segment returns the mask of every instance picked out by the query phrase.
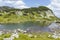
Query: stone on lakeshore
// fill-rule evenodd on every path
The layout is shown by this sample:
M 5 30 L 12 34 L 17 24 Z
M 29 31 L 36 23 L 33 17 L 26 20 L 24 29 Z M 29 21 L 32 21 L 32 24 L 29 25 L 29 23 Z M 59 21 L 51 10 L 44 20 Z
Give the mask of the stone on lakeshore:
M 27 31 L 23 31 L 23 33 L 27 33 Z
M 60 37 L 56 35 L 52 35 L 52 37 L 56 39 Z
M 53 33 L 52 37 L 56 39 L 59 38 L 60 38 L 60 32 L 59 34 L 55 32 L 56 33 Z
M 21 30 L 22 29 L 18 29 L 16 30 L 20 32 Z
M 4 32 L 0 31 L 0 35 L 4 34 L 2 33 Z
M 48 35 L 48 37 L 51 37 L 51 35 Z
M 22 32 L 24 32 L 24 30 L 18 29 L 17 30 L 17 31 Z
M 37 38 L 37 35 L 35 35 L 34 38 Z
M 13 37 L 19 38 L 19 37 L 18 33 L 14 33 L 10 36 Z
M 33 37 L 33 35 L 31 34 L 29 34 L 28 37 Z
M 5 38 L 2 40 L 14 40 L 10 38 L 9 38 Z

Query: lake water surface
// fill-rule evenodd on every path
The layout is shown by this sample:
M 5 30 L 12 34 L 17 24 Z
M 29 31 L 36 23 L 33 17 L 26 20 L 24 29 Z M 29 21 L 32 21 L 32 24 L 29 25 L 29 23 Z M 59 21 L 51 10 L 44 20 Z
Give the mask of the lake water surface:
M 35 23 L 29 22 L 27 23 L 21 23 L 9 24 L 0 24 L 0 30 L 11 30 L 20 29 L 25 30 L 30 29 L 32 31 L 37 31 L 35 32 L 42 31 L 46 31 L 46 32 L 50 31 L 51 28 L 58 28 L 60 26 L 55 23 L 51 23 L 51 25 L 47 26 L 41 26 Z

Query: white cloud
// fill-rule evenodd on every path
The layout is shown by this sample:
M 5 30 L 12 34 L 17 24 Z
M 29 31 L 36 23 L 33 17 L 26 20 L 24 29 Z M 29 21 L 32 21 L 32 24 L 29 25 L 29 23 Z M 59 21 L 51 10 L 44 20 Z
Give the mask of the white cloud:
M 49 8 L 53 10 L 54 14 L 58 17 L 60 17 L 60 0 L 51 0 L 51 2 L 48 6 Z
M 9 0 L 8 1 L 6 0 L 0 0 L 0 6 L 9 6 L 22 9 L 23 8 L 28 8 L 28 6 L 26 6 L 26 4 L 22 1 L 24 0 L 20 0 L 16 1 L 18 0 L 13 1 Z

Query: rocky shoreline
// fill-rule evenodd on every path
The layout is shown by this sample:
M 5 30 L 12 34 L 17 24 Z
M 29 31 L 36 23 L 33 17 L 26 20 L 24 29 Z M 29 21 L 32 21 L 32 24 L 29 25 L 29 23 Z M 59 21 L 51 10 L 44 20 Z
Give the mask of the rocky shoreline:
M 14 40 L 16 37 L 17 39 L 21 36 L 23 36 L 23 35 L 28 37 L 29 38 L 37 38 L 43 37 L 40 35 L 44 35 L 43 36 L 45 35 L 47 38 L 51 38 L 56 39 L 60 38 L 60 33 L 57 34 L 57 32 L 55 32 L 52 34 L 48 33 L 47 35 L 46 32 L 41 34 L 40 32 L 40 34 L 36 34 L 28 33 L 28 31 L 19 29 L 16 30 L 12 31 L 13 32 L 7 31 L 8 32 L 4 31 L 1 31 L 0 29 L 0 35 L 3 35 L 8 34 L 2 39 L 5 40 Z M 8 37 L 6 36 L 9 35 Z M 41 37 L 39 37 L 39 36 L 40 36 Z

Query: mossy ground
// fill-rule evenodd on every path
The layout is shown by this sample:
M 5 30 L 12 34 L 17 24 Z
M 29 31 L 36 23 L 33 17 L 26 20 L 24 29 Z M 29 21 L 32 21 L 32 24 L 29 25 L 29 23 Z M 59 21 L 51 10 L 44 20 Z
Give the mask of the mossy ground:
M 14 38 L 14 40 L 60 40 L 60 39 L 55 39 L 51 37 L 48 37 L 48 35 L 52 35 L 47 33 L 37 34 L 33 34 L 33 36 L 36 35 L 38 37 L 34 38 L 36 37 L 29 37 L 28 34 L 26 35 L 22 33 L 19 33 L 19 38 Z M 8 38 L 12 35 L 10 34 L 4 34 L 0 36 L 0 40 L 3 40 L 3 38 Z

